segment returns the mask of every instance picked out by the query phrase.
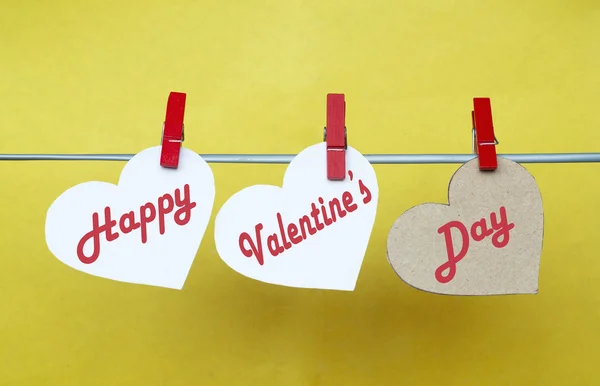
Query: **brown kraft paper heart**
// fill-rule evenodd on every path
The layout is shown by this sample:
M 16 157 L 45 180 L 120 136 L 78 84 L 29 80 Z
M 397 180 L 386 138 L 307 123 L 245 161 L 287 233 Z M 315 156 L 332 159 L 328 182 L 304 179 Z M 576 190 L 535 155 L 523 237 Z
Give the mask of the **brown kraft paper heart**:
M 538 290 L 538 279 L 544 227 L 542 198 L 534 178 L 522 165 L 498 156 L 498 168 L 494 171 L 480 172 L 477 157 L 463 165 L 454 173 L 449 186 L 449 204 L 426 203 L 413 207 L 402 214 L 396 221 L 389 232 L 387 244 L 388 259 L 393 268 L 403 281 L 419 290 L 448 295 L 536 294 Z

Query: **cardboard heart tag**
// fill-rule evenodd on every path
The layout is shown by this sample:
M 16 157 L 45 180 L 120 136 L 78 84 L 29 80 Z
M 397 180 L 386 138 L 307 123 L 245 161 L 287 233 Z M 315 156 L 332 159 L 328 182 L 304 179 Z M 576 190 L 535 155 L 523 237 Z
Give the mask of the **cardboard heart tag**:
M 215 195 L 214 177 L 209 166 L 200 156 L 188 149 L 181 148 L 179 164 L 177 169 L 162 168 L 159 163 L 161 147 L 157 146 L 138 153 L 123 167 L 118 185 L 102 182 L 85 182 L 67 190 L 53 202 L 47 213 L 45 227 L 47 245 L 52 253 L 65 264 L 80 271 L 96 276 L 118 281 L 179 289 L 183 286 L 209 222 Z
M 340 290 L 354 290 L 375 219 L 378 201 L 378 182 L 372 165 L 356 150 L 348 146 L 346 153 L 347 178 L 343 181 L 328 181 L 326 171 L 326 143 L 319 143 L 305 149 L 292 160 L 285 173 L 282 188 L 268 185 L 257 185 L 246 188 L 236 193 L 222 206 L 215 219 L 215 240 L 217 251 L 226 264 L 243 275 L 263 282 L 293 287 Z
M 480 172 L 477 157 L 466 163 L 455 172 L 449 184 L 449 205 L 426 203 L 410 208 L 398 218 L 390 230 L 387 243 L 388 260 L 401 279 L 417 289 L 442 294 L 463 295 L 534 294 L 538 289 L 538 277 L 543 236 L 543 209 L 541 195 L 534 178 L 522 165 L 498 156 L 498 169 L 491 172 Z

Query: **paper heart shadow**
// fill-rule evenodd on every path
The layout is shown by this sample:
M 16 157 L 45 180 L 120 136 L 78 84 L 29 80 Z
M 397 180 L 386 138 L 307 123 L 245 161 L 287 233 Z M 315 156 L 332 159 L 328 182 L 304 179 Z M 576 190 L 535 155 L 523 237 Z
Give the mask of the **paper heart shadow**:
M 544 224 L 541 194 L 533 176 L 519 164 L 498 156 L 498 169 L 490 172 L 480 172 L 477 157 L 463 165 L 454 174 L 449 185 L 448 204 L 426 203 L 411 208 L 402 214 L 393 225 L 388 235 L 387 246 L 388 261 L 402 280 L 419 290 L 448 295 L 477 295 L 530 294 L 537 293 Z

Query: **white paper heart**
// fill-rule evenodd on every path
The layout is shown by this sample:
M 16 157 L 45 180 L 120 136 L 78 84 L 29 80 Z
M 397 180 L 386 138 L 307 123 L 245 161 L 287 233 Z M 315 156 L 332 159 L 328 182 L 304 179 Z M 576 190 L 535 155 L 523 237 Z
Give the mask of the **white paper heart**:
M 346 169 L 349 176 L 343 181 L 329 181 L 326 176 L 326 143 L 319 143 L 305 149 L 294 158 L 286 170 L 282 188 L 268 185 L 257 185 L 246 188 L 233 195 L 221 208 L 215 219 L 215 244 L 220 257 L 234 270 L 248 277 L 264 282 L 292 287 L 339 290 L 354 290 L 375 219 L 378 201 L 378 184 L 374 168 L 359 152 L 349 146 L 346 152 Z M 323 216 L 323 210 L 327 215 L 327 220 Z
M 45 228 L 47 245 L 52 253 L 66 265 L 89 274 L 118 281 L 179 289 L 183 286 L 209 222 L 215 197 L 214 176 L 209 166 L 198 154 L 181 147 L 178 169 L 162 168 L 159 163 L 161 147 L 157 146 L 138 153 L 123 167 L 118 185 L 102 182 L 85 182 L 69 189 L 56 199 L 47 212 Z M 114 227 L 111 232 L 101 227 L 106 221 L 106 208 L 110 208 L 110 220 Z M 104 232 L 95 238 L 93 230 L 93 217 L 97 217 L 98 229 Z
M 411 208 L 400 216 L 391 228 L 387 241 L 388 260 L 401 279 L 412 286 L 422 290 L 441 294 L 462 295 L 486 295 L 538 293 L 538 277 L 543 237 L 543 210 L 541 194 L 533 176 L 522 165 L 498 156 L 498 169 L 490 172 L 480 172 L 477 157 L 461 166 L 452 177 L 449 187 L 449 205 L 428 203 Z

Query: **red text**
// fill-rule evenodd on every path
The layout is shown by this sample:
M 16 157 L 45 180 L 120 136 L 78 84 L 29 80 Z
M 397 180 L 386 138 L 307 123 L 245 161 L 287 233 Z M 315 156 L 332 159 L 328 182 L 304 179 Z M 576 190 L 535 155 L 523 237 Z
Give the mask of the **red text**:
M 326 201 L 321 197 L 311 204 L 309 213 L 299 218 L 294 222 L 285 222 L 280 212 L 276 213 L 276 219 L 279 231 L 268 236 L 266 240 L 267 249 L 270 255 L 275 257 L 289 249 L 336 222 L 358 209 L 358 205 L 349 191 L 345 191 L 340 198 L 334 198 Z M 249 258 L 254 256 L 260 265 L 264 265 L 263 234 L 262 236 L 263 224 L 259 222 L 254 229 L 254 237 L 245 231 L 239 235 L 239 247 L 242 253 Z M 372 199 L 372 194 L 360 178 L 358 182 L 363 204 L 368 204 Z M 350 180 L 353 181 L 353 173 L 349 171 Z
M 82 263 L 89 264 L 93 263 L 100 257 L 100 238 L 103 233 L 107 242 L 115 241 L 120 236 L 119 231 L 113 230 L 116 226 L 124 234 L 128 234 L 138 229 L 142 245 L 148 241 L 148 225 L 157 220 L 159 232 L 162 236 L 166 230 L 166 216 L 175 210 L 172 216 L 177 225 L 184 226 L 190 221 L 192 209 L 196 207 L 196 203 L 191 201 L 189 184 L 185 184 L 183 188 L 183 195 L 179 188 L 175 189 L 174 196 L 169 193 L 164 194 L 158 198 L 156 203 L 148 202 L 141 206 L 137 212 L 131 211 L 121 215 L 118 221 L 112 218 L 111 208 L 107 206 L 104 210 L 104 220 L 100 226 L 100 215 L 96 212 L 92 214 L 92 229 L 81 238 L 77 246 L 77 256 Z M 91 254 L 85 255 L 84 248 L 90 239 L 93 247 Z
M 499 220 L 494 211 L 490 215 L 491 228 L 487 227 L 486 219 L 483 218 L 473 223 L 470 228 L 470 232 L 462 222 L 458 221 L 451 221 L 439 228 L 438 233 L 444 235 L 445 239 L 448 261 L 443 264 L 436 269 L 435 274 L 436 280 L 441 283 L 448 283 L 453 279 L 456 273 L 456 264 L 464 258 L 468 251 L 471 237 L 476 242 L 481 241 L 490 236 L 492 237 L 492 245 L 497 248 L 504 248 L 509 242 L 509 231 L 515 227 L 514 223 L 508 223 L 506 210 L 503 205 L 499 209 L 500 216 Z M 456 254 L 451 233 L 452 228 L 456 229 L 460 232 L 462 241 L 460 251 Z M 447 271 L 447 275 L 444 275 L 444 271 Z

